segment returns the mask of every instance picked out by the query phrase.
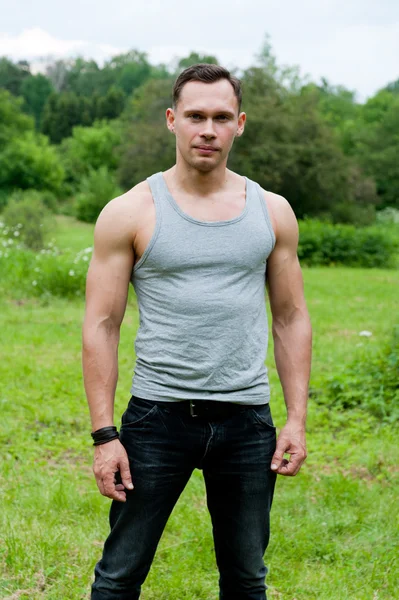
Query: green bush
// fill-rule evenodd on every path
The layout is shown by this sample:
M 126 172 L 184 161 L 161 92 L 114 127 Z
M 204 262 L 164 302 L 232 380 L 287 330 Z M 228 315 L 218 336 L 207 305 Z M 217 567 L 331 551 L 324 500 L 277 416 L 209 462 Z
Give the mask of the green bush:
M 21 136 L 12 139 L 0 153 L 0 187 L 14 189 L 27 189 L 50 190 L 57 194 L 61 188 L 65 175 L 60 159 L 54 147 L 50 146 L 48 139 L 44 135 L 28 132 Z
M 121 143 L 121 138 L 120 125 L 116 121 L 109 123 L 101 121 L 97 121 L 90 127 L 84 127 L 78 126 L 73 129 L 72 137 L 64 139 L 58 148 L 58 151 L 65 170 L 66 178 L 63 188 L 68 192 L 68 187 L 72 193 L 76 190 L 83 177 L 88 175 L 91 169 L 97 170 L 104 166 L 108 168 L 111 172 L 115 171 L 118 165 L 118 148 Z
M 326 380 L 323 390 L 312 391 L 316 402 L 327 405 L 333 409 L 346 410 L 360 408 L 382 421 L 393 422 L 399 420 L 399 326 L 396 325 L 390 339 L 381 349 L 373 350 L 368 346 L 349 364 L 338 374 Z
M 122 191 L 115 182 L 114 175 L 110 173 L 106 167 L 102 167 L 97 170 L 91 170 L 89 174 L 82 179 L 81 185 L 75 201 L 75 215 L 79 220 L 91 223 L 95 222 L 104 206 L 113 198 L 120 195 Z
M 300 261 L 307 266 L 331 265 L 338 264 L 349 266 L 372 268 L 387 268 L 395 266 L 395 260 L 399 244 L 399 235 L 390 227 L 377 226 L 358 228 L 351 225 L 332 225 L 331 223 L 314 220 L 299 221 L 299 228 L 300 232 L 298 254 Z
M 23 243 L 27 247 L 36 250 L 43 248 L 47 237 L 51 231 L 55 227 L 55 223 L 48 208 L 45 203 L 53 200 L 54 198 L 51 194 L 39 192 L 35 190 L 20 190 L 11 194 L 9 201 L 2 214 L 2 220 L 7 227 L 13 230 L 13 235 L 16 241 Z

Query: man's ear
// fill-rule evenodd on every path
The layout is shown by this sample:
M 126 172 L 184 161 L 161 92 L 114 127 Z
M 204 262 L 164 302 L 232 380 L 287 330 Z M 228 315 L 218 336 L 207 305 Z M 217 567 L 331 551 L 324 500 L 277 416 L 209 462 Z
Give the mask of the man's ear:
M 238 120 L 238 126 L 236 134 L 236 137 L 240 137 L 243 134 L 245 126 L 246 120 L 246 114 L 245 112 L 241 112 L 239 115 Z
M 166 110 L 166 121 L 168 129 L 174 134 L 175 132 L 175 116 L 174 111 L 171 107 Z

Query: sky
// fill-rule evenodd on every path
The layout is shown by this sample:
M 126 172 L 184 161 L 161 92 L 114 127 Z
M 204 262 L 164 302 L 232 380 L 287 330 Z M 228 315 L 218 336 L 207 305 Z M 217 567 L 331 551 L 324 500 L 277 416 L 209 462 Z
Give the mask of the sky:
M 110 56 L 133 49 L 146 52 L 152 63 L 166 63 L 195 51 L 215 55 L 223 66 L 243 68 L 253 64 L 267 34 L 279 65 L 299 66 L 301 74 L 317 82 L 324 76 L 332 85 L 342 85 L 356 92 L 358 101 L 363 101 L 390 82 L 399 79 L 399 0 L 284 0 L 240 0 L 147 0 L 140 2 L 133 0 L 58 0 L 19 0 L 15 2 L 0 0 L 0 56 L 7 56 L 14 60 L 27 59 L 37 66 L 42 57 L 82 56 L 96 59 L 100 64 Z

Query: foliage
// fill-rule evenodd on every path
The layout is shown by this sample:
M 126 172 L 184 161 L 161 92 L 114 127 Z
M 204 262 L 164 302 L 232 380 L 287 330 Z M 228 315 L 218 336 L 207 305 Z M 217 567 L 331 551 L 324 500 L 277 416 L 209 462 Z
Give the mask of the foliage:
M 51 141 L 56 144 L 60 142 L 63 138 L 68 137 L 72 134 L 73 127 L 79 125 L 91 125 L 94 120 L 94 116 L 92 108 L 92 102 L 88 99 L 83 97 L 79 97 L 72 92 L 63 92 L 59 94 L 54 93 L 49 96 L 43 110 L 42 131 L 44 134 L 48 135 Z
M 110 172 L 115 171 L 118 165 L 118 148 L 121 143 L 121 136 L 122 136 L 120 124 L 116 122 L 110 123 L 97 121 L 90 127 L 75 127 L 71 137 L 64 139 L 59 147 L 59 152 L 66 175 L 66 182 L 75 188 L 84 176 L 88 175 L 91 170 L 101 169 L 102 166 L 107 168 Z
M 314 220 L 306 220 L 299 223 L 300 232 L 298 254 L 300 261 L 305 265 L 311 266 L 320 265 L 333 265 L 338 264 L 370 268 L 387 268 L 395 266 L 395 260 L 399 245 L 399 239 L 396 231 L 376 226 L 372 227 L 356 228 L 350 225 L 334 225 L 330 223 Z
M 25 101 L 24 106 L 27 112 L 35 118 L 36 128 L 40 131 L 43 110 L 48 98 L 53 91 L 53 88 L 49 79 L 42 74 L 38 73 L 37 75 L 33 75 L 24 79 L 21 86 L 21 94 Z
M 0 57 L 0 88 L 7 90 L 15 96 L 19 96 L 21 93 L 21 88 L 24 80 L 30 76 L 30 71 L 29 64 L 25 61 L 19 61 L 15 63 L 5 57 Z
M 33 120 L 22 112 L 22 100 L 11 95 L 8 91 L 0 89 L 0 155 L 8 143 L 13 139 L 19 137 L 29 131 L 33 131 L 34 127 Z
M 83 177 L 75 203 L 75 215 L 79 220 L 91 223 L 95 222 L 104 206 L 113 198 L 121 195 L 122 191 L 116 184 L 113 174 L 104 166 L 97 170 L 92 169 L 87 176 Z
M 361 351 L 340 371 L 327 379 L 325 387 L 315 394 L 316 400 L 334 409 L 347 410 L 357 408 L 368 412 L 381 421 L 388 421 L 392 422 L 399 421 L 399 326 L 395 326 L 390 339 L 382 348 L 371 349 L 368 345 Z
M 28 190 L 24 192 L 18 190 L 12 194 L 6 207 L 1 215 L 2 221 L 6 227 L 3 230 L 3 236 L 8 234 L 8 239 L 17 242 L 21 242 L 27 247 L 36 250 L 43 248 L 46 238 L 54 226 L 54 222 L 51 218 L 51 214 L 43 200 L 41 193 L 35 190 Z
M 39 190 L 48 190 L 58 193 L 64 178 L 64 171 L 54 147 L 50 146 L 48 140 L 45 136 L 28 131 L 25 135 L 12 138 L 0 155 L 0 187 L 26 189 L 33 188 Z
M 361 112 L 362 120 L 356 133 L 356 155 L 360 163 L 366 172 L 375 179 L 377 190 L 383 206 L 391 206 L 399 208 L 399 138 L 398 134 L 399 128 L 399 95 L 385 90 L 380 92 L 366 103 Z
M 77 253 L 59 250 L 51 241 L 44 246 L 32 243 L 29 249 L 18 243 L 21 237 L 26 245 L 31 241 L 39 241 L 36 231 L 28 229 L 29 225 L 26 221 L 11 227 L 0 221 L 0 270 L 1 288 L 14 290 L 14 294 L 26 297 L 43 297 L 58 296 L 64 298 L 69 298 L 84 295 L 85 281 L 88 264 L 93 248 L 89 247 Z M 26 204 L 21 212 L 22 218 L 28 215 L 28 208 L 32 204 Z
M 122 112 L 126 102 L 126 95 L 122 90 L 114 86 L 108 90 L 106 95 L 99 97 L 95 111 L 95 115 L 96 119 L 116 119 Z
M 182 71 L 187 68 L 195 64 L 201 63 L 204 64 L 219 64 L 217 58 L 212 55 L 207 55 L 198 53 L 198 52 L 193 51 L 186 57 L 181 58 L 178 60 L 177 69 L 178 71 Z

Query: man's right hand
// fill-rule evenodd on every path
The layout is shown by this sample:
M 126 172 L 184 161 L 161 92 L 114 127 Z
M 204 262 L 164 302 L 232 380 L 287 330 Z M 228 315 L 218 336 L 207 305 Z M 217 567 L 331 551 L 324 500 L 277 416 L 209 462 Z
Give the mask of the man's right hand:
M 126 493 L 124 489 L 132 490 L 133 486 L 130 471 L 128 457 L 125 449 L 118 438 L 107 443 L 95 447 L 94 463 L 93 470 L 99 490 L 101 494 L 117 501 L 126 502 Z M 115 475 L 119 470 L 122 484 L 116 484 Z

